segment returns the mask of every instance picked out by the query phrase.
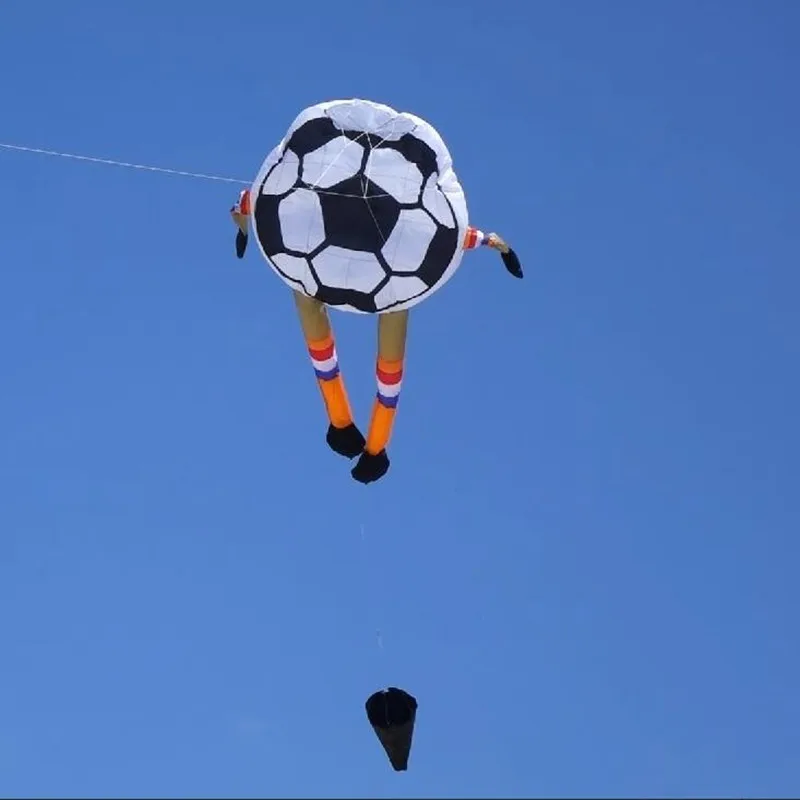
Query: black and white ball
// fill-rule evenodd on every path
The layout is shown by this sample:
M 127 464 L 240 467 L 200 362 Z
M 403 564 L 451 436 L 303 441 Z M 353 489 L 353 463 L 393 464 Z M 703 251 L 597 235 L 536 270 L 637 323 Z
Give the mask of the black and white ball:
M 424 300 L 451 278 L 460 264 L 468 218 L 465 195 L 455 174 L 448 149 L 434 127 L 420 118 L 367 100 L 341 100 L 314 105 L 300 113 L 281 142 L 266 158 L 252 187 L 251 222 L 259 247 L 270 265 L 289 286 L 334 307 L 353 312 L 379 313 L 408 308 Z

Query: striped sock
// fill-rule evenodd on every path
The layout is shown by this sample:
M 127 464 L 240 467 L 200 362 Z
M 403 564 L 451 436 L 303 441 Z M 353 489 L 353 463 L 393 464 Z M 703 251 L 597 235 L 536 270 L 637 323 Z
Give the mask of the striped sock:
M 333 336 L 329 335 L 322 339 L 307 342 L 308 350 L 330 422 L 335 428 L 345 428 L 353 423 L 352 411 L 339 367 L 337 354 Z
M 390 361 L 378 358 L 376 369 L 376 378 L 378 387 L 365 448 L 366 452 L 376 455 L 386 448 L 391 437 L 398 402 L 403 378 L 403 361 Z
M 466 231 L 462 249 L 473 249 L 488 244 L 489 238 L 484 232 L 479 229 L 469 226 Z

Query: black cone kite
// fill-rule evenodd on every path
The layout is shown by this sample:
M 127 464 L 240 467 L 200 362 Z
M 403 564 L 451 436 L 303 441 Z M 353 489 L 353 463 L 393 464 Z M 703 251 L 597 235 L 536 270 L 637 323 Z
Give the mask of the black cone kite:
M 395 687 L 390 688 L 373 693 L 365 704 L 368 719 L 387 755 L 395 772 L 407 770 L 412 742 L 415 721 L 418 704 L 415 698 L 403 690 Z

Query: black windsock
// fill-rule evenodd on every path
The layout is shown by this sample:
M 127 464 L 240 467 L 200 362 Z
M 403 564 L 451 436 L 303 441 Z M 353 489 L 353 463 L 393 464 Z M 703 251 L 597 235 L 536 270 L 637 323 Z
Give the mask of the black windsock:
M 416 698 L 403 690 L 395 687 L 390 688 L 373 693 L 365 704 L 368 719 L 387 755 L 395 771 L 406 771 L 408 765 L 418 704 Z

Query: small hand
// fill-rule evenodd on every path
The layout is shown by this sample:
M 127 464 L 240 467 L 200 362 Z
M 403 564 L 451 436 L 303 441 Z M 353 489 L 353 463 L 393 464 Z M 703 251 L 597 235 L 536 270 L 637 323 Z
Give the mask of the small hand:
M 247 234 L 248 228 L 248 220 L 247 216 L 238 211 L 236 206 L 230 209 L 231 218 L 242 233 Z
M 509 252 L 510 248 L 502 238 L 497 233 L 490 233 L 488 237 L 488 246 L 499 251 L 500 253 L 505 254 Z

